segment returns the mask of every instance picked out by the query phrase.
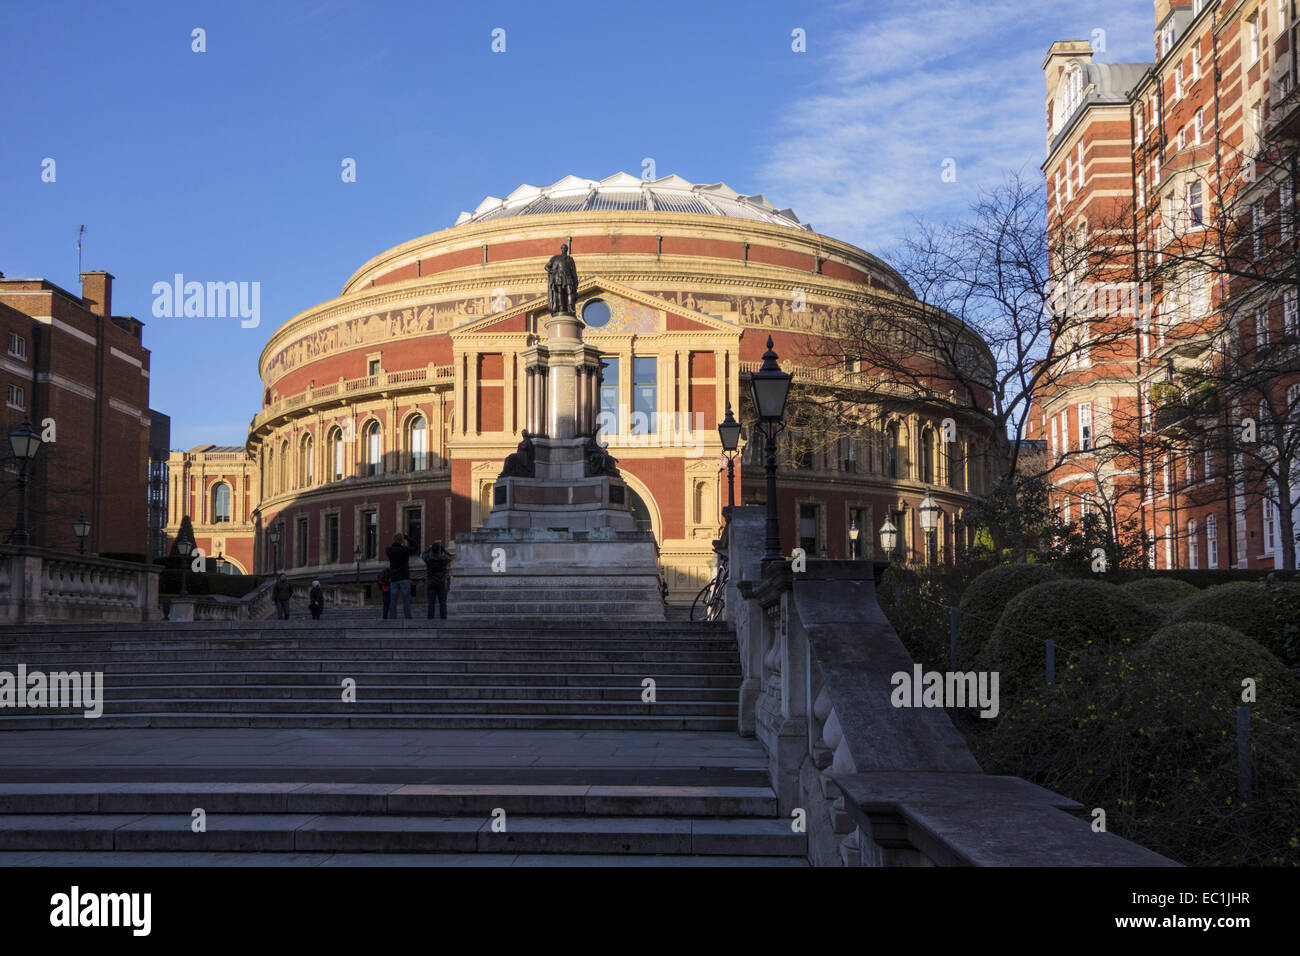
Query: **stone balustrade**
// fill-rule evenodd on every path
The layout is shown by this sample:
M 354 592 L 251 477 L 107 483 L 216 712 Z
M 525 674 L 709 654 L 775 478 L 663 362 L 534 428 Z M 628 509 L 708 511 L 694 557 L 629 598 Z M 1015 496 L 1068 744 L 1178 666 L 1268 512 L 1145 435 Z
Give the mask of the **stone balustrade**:
M 242 598 L 220 595 L 167 595 L 162 599 L 168 620 L 180 622 L 197 621 L 229 621 L 262 620 L 274 617 L 276 609 L 272 596 L 275 578 L 269 577 Z M 364 591 L 352 586 L 328 585 L 323 588 L 326 608 L 359 607 L 364 604 Z M 303 608 L 309 599 L 310 589 L 308 585 L 294 583 L 293 600 L 294 607 Z
M 454 378 L 454 365 L 431 365 L 425 367 L 384 372 L 355 379 L 313 386 L 301 392 L 279 398 L 259 411 L 250 424 L 250 430 L 254 430 L 288 412 L 300 407 L 326 402 L 351 401 L 363 397 L 366 393 L 433 385 L 439 382 L 447 382 Z
M 805 813 L 810 861 L 817 865 L 913 866 L 940 865 L 1088 865 L 1133 866 L 1173 865 L 1172 861 L 1112 834 L 1093 832 L 1079 804 L 1023 780 L 984 774 L 946 712 L 938 707 L 896 707 L 891 699 L 894 673 L 912 673 L 913 662 L 876 600 L 875 587 L 886 563 L 808 559 L 806 570 L 794 572 L 788 560 L 762 567 L 765 511 L 760 507 L 733 508 L 727 534 L 731 574 L 726 596 L 726 614 L 736 630 L 742 673 L 738 704 L 740 733 L 758 737 L 768 754 L 770 776 L 782 816 Z
M 87 555 L 68 554 L 35 547 L 0 545 L 0 624 L 33 624 L 51 621 L 153 621 L 161 618 L 158 602 L 160 567 Z

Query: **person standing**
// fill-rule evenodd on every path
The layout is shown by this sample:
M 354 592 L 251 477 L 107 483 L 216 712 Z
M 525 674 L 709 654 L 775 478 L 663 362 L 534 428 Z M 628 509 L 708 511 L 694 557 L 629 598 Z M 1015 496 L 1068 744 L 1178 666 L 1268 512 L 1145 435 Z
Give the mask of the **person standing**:
M 446 604 L 449 567 L 452 559 L 450 554 L 444 549 L 441 541 L 436 541 L 423 553 L 422 558 L 426 566 L 426 585 L 428 592 L 428 619 L 432 620 L 434 616 L 435 599 L 439 606 L 439 617 L 444 620 L 448 617 Z
M 290 603 L 293 593 L 293 586 L 288 582 L 286 574 L 281 573 L 274 586 L 272 597 L 276 604 L 279 618 L 285 620 L 290 619 Z
M 391 586 L 389 569 L 385 568 L 380 572 L 378 583 L 382 599 L 382 618 L 386 620 L 389 616 L 391 602 Z
M 323 592 L 319 580 L 313 580 L 312 587 L 309 596 L 309 609 L 313 620 L 320 620 L 324 604 Z
M 403 615 L 405 619 L 411 619 L 411 595 L 409 565 L 409 557 L 419 553 L 410 538 L 399 531 L 393 538 L 393 544 L 385 550 L 389 561 L 389 572 L 392 590 L 390 598 L 393 615 L 396 618 L 396 603 L 399 595 L 403 603 Z

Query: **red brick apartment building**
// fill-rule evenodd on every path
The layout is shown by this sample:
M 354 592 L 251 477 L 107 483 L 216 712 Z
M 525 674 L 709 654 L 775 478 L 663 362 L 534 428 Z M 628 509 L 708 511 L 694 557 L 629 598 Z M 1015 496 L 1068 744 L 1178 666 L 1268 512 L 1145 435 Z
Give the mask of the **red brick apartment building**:
M 0 364 L 5 379 L 4 442 L 5 475 L 0 487 L 0 528 L 6 538 L 17 522 L 18 471 L 7 436 L 26 419 L 47 439 L 28 468 L 27 517 L 30 545 L 74 553 L 79 545 L 72 525 L 83 513 L 91 523 L 85 547 L 87 553 L 116 552 L 147 553 L 147 467 L 149 452 L 149 350 L 142 345 L 142 323 L 131 317 L 112 315 L 112 276 L 105 272 L 82 273 L 82 296 L 73 294 L 44 279 L 0 278 Z
M 1148 563 L 1157 568 L 1277 568 L 1295 566 L 1300 489 L 1300 313 L 1297 307 L 1296 136 L 1300 123 L 1296 85 L 1296 0 L 1155 0 L 1155 62 L 1098 64 L 1087 41 L 1058 41 L 1045 58 L 1048 133 L 1045 171 L 1055 282 L 1068 288 L 1077 262 L 1093 260 L 1090 287 L 1073 291 L 1090 305 L 1084 329 L 1102 345 L 1082 355 L 1038 396 L 1024 437 L 1048 442 L 1054 507 L 1074 522 L 1096 507 L 1120 523 L 1130 519 L 1150 537 Z

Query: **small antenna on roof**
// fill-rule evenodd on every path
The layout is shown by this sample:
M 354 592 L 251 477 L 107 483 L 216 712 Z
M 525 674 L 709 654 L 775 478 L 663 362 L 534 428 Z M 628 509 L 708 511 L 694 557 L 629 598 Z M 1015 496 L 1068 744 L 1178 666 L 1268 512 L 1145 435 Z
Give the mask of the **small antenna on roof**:
M 77 245 L 78 257 L 78 268 L 77 270 L 79 277 L 82 270 L 82 238 L 84 235 L 86 228 L 84 224 L 79 225 Z

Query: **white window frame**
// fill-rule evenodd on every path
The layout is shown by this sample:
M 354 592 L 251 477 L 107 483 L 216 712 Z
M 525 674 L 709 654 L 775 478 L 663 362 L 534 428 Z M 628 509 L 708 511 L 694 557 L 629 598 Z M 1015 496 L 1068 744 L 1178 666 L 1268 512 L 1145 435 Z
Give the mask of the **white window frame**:
M 1091 402 L 1079 403 L 1078 410 L 1079 446 L 1082 451 L 1090 451 L 1094 449 L 1094 444 L 1092 406 Z
M 1214 569 L 1218 567 L 1218 548 L 1217 517 L 1211 513 L 1206 518 L 1207 562 L 1207 568 Z
M 1085 164 L 1084 159 L 1084 144 L 1081 139 L 1077 146 L 1076 156 L 1077 184 L 1080 190 L 1084 189 L 1085 172 L 1084 168 Z
M 25 389 L 21 386 L 9 384 L 7 391 L 7 406 L 19 410 L 25 410 Z
M 27 357 L 26 339 L 15 332 L 10 332 L 8 336 L 8 355 L 25 361 Z
M 1189 569 L 1199 569 L 1199 550 L 1197 526 L 1197 521 L 1193 518 L 1188 520 L 1188 563 Z
M 1284 328 L 1287 335 L 1295 336 L 1300 335 L 1300 311 L 1297 307 L 1297 289 L 1285 290 L 1283 298 L 1284 308 Z

